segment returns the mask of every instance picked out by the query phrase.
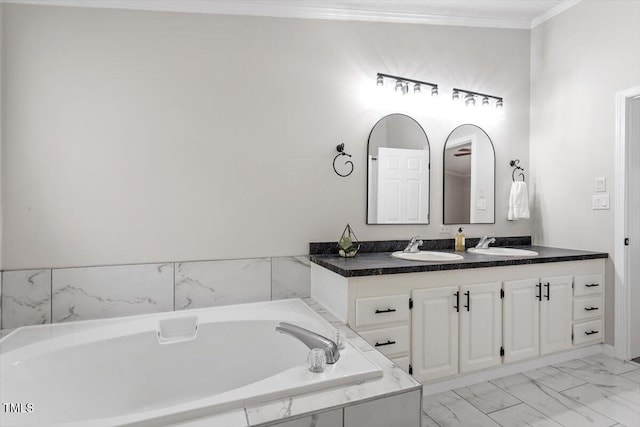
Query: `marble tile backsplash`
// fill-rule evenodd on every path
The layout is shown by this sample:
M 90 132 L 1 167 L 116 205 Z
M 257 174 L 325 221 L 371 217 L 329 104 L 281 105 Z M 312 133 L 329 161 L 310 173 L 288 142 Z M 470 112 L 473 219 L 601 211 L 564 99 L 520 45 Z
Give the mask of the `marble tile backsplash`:
M 10 329 L 22 326 L 56 322 L 94 319 L 223 305 L 291 298 L 305 298 L 310 296 L 310 264 L 308 256 L 150 264 L 14 271 L 2 272 L 0 287 L 0 329 Z
M 2 327 L 8 329 L 14 328 L 25 325 L 32 325 L 48 323 L 51 321 L 51 270 L 27 270 L 23 271 L 12 271 L 4 272 L 2 276 Z

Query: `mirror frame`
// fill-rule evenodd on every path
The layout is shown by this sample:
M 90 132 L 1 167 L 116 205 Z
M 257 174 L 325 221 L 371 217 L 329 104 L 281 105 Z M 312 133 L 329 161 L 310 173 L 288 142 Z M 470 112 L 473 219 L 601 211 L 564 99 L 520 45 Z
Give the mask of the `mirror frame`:
M 497 161 L 496 156 L 495 147 L 491 138 L 483 128 L 473 123 L 465 123 L 456 127 L 450 132 L 445 140 L 443 148 L 442 169 L 442 225 L 455 225 L 492 224 L 496 224 L 496 165 Z M 493 202 L 493 207 L 494 213 L 493 218 L 493 222 L 473 223 L 469 222 L 465 223 L 447 223 L 445 220 L 445 193 L 446 155 L 447 143 L 454 132 L 462 126 L 473 126 L 481 130 L 486 136 L 490 144 L 493 151 L 494 166 L 493 177 L 493 189 L 494 193 Z
M 365 224 L 370 225 L 381 225 L 385 226 L 394 225 L 429 225 L 431 222 L 431 198 L 432 194 L 431 187 L 431 151 L 430 142 L 424 129 L 418 121 L 409 115 L 401 113 L 392 113 L 384 116 L 377 120 L 373 127 L 372 127 L 367 140 L 367 146 L 365 163 L 367 164 L 367 172 L 365 177 L 366 181 L 366 220 Z M 371 140 L 371 136 L 374 130 L 379 123 L 386 118 L 395 115 L 404 116 L 415 122 L 422 132 L 425 138 L 428 151 L 428 162 L 429 184 L 429 193 L 427 202 L 428 206 L 428 214 L 426 223 L 369 223 L 369 176 L 370 176 L 368 156 L 369 156 L 369 149 Z

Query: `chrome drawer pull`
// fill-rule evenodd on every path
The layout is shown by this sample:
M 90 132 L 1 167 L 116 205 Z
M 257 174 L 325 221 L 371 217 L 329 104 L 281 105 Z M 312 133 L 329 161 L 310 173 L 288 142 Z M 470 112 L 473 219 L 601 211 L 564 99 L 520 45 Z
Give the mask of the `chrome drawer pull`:
M 584 310 L 587 311 L 597 310 L 600 308 L 596 307 L 585 307 Z
M 593 331 L 587 332 L 585 330 L 585 334 L 588 335 L 586 336 L 596 334 L 600 331 L 596 331 L 592 330 Z
M 585 284 L 585 287 L 597 287 L 600 285 L 596 283 L 593 284 Z
M 391 308 L 390 308 L 383 310 L 377 309 L 375 310 L 375 314 L 388 313 L 392 312 L 396 312 L 398 310 Z
M 379 343 L 376 341 L 374 345 L 376 347 L 391 345 L 396 344 L 396 341 L 393 341 L 389 340 L 385 343 Z

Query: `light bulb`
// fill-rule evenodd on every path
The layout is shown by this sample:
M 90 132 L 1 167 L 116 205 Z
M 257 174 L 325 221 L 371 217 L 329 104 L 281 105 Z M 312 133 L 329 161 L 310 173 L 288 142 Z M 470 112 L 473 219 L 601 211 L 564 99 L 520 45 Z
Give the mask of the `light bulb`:
M 395 86 L 395 90 L 398 91 L 402 91 L 403 87 L 403 82 L 400 80 L 396 80 Z
M 379 75 L 377 77 L 377 86 L 383 86 L 384 83 L 383 76 Z
M 502 99 L 498 99 L 496 102 L 496 108 L 503 108 L 503 101 Z
M 414 86 L 414 93 L 420 93 L 421 91 L 421 87 L 419 83 L 415 83 Z
M 439 87 L 435 86 L 433 87 L 432 87 L 431 91 L 431 95 L 433 96 L 437 96 L 438 94 L 438 88 Z
M 476 100 L 475 101 L 475 96 L 471 94 L 467 94 L 465 97 L 465 105 L 468 106 L 475 106 Z
M 456 90 L 454 90 L 452 94 L 452 100 L 456 101 L 459 100 L 459 92 Z
M 482 100 L 482 105 L 485 106 L 489 106 L 489 98 L 485 96 Z

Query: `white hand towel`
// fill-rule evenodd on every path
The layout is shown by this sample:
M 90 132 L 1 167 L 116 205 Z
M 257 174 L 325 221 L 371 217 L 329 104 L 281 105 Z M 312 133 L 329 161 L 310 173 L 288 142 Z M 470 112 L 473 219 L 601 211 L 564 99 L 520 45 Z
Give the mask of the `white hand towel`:
M 528 193 L 526 183 L 523 181 L 514 181 L 512 185 L 510 193 L 508 208 L 508 220 L 514 220 L 530 218 L 530 215 L 528 203 Z

